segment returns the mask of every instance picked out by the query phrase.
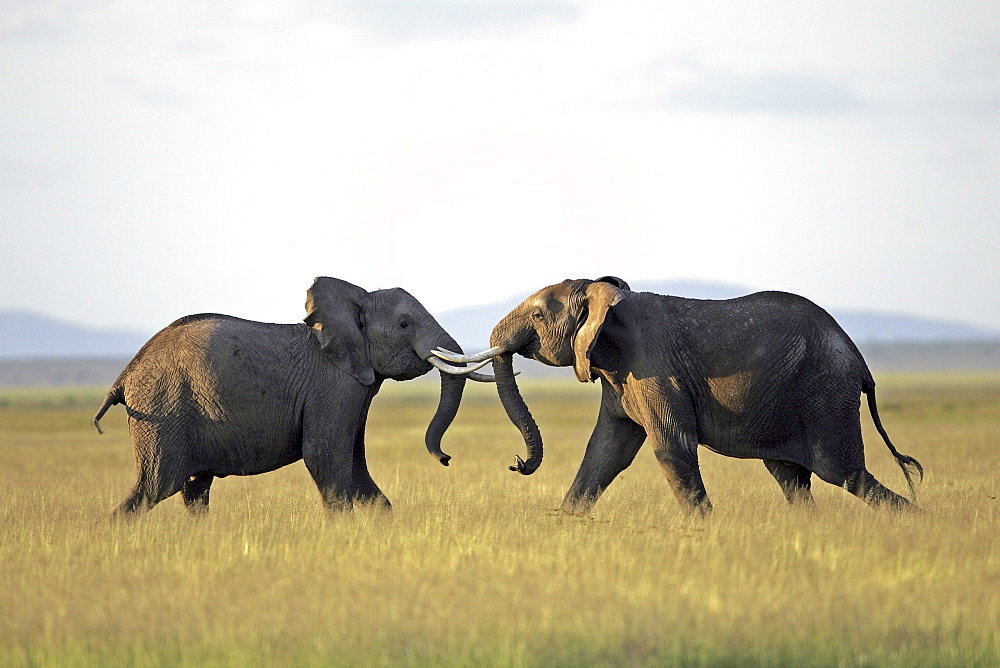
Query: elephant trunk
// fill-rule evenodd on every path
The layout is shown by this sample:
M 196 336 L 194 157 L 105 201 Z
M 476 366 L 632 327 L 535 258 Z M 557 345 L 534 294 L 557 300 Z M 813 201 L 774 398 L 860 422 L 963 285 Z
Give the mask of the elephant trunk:
M 516 464 L 509 469 L 525 475 L 531 475 L 540 465 L 543 454 L 542 439 L 538 428 L 518 389 L 514 376 L 511 352 L 507 352 L 493 358 L 493 365 L 499 397 L 510 421 L 519 429 L 527 447 L 527 461 L 516 456 Z
M 441 372 L 441 390 L 438 407 L 425 433 L 425 444 L 429 453 L 438 459 L 442 465 L 448 466 L 451 457 L 442 451 L 440 445 L 443 435 L 451 424 L 457 413 L 462 397 L 466 381 L 466 376 L 453 375 Z
M 425 444 L 429 453 L 440 461 L 442 465 L 448 466 L 451 457 L 442 451 L 440 446 L 442 437 L 455 418 L 461 402 L 467 378 L 463 375 L 457 375 L 441 372 L 441 388 L 438 406 L 429 424 L 425 434 Z M 453 350 L 462 350 L 451 337 L 445 334 L 441 347 Z

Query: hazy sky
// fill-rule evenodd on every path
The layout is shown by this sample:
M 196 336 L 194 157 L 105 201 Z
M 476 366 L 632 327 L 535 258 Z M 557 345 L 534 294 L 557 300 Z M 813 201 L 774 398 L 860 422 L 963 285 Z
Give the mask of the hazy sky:
M 883 309 L 956 319 L 1000 329 L 1000 8 L 996 0 L 907 2 L 601 2 L 434 0 L 345 1 L 5 0 L 0 5 L 0 308 L 27 308 L 89 324 L 155 330 L 181 315 L 209 310 L 269 321 L 298 321 L 306 289 L 315 275 L 333 275 L 372 289 L 402 285 L 434 311 L 496 300 L 572 277 L 699 278 L 798 292 L 827 307 Z

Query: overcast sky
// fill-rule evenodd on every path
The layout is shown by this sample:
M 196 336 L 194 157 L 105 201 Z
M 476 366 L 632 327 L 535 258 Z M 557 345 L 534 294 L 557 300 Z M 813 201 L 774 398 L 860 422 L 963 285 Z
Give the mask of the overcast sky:
M 340 277 L 369 289 L 404 286 L 434 312 L 508 297 L 562 280 L 611 274 L 634 279 L 697 278 L 800 293 L 829 308 L 868 308 L 954 319 L 1000 329 L 1000 5 L 995 1 L 904 2 L 572 2 L 519 0 L 257 1 L 3 0 L 0 6 L 0 308 L 26 308 L 88 324 L 154 331 L 183 314 L 212 311 L 283 323 L 301 319 L 305 290 L 317 274 Z

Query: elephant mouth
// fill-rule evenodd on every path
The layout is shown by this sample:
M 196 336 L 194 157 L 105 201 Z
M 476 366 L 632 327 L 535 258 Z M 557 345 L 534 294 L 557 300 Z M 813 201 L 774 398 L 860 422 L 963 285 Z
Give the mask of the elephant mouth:
M 539 357 L 541 348 L 540 342 L 536 339 L 529 342 L 513 352 L 527 358 L 542 362 L 546 361 Z
M 406 381 L 414 379 L 423 375 L 430 371 L 431 367 L 430 365 L 422 365 L 422 369 L 418 371 L 405 371 L 396 373 L 386 376 L 388 378 L 395 381 Z

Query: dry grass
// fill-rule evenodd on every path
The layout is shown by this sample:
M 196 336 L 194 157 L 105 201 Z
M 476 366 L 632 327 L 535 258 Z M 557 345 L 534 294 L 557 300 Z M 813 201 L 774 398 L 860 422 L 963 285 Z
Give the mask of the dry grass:
M 0 664 L 7 665 L 739 665 L 996 665 L 1000 660 L 1000 553 L 997 548 L 1000 477 L 1000 376 L 920 376 L 879 380 L 883 419 L 899 449 L 920 459 L 929 473 L 921 489 L 922 514 L 901 515 L 874 512 L 841 490 L 817 482 L 817 510 L 790 510 L 760 462 L 730 460 L 703 451 L 703 469 L 716 512 L 708 521 L 682 515 L 647 448 L 609 490 L 588 519 L 553 514 L 575 472 L 597 411 L 598 389 L 569 381 L 525 383 L 525 394 L 546 439 L 546 462 L 533 477 L 521 477 L 505 470 L 523 447 L 489 387 L 473 386 L 445 444 L 454 464 L 444 469 L 422 450 L 422 430 L 433 411 L 435 384 L 391 384 L 376 401 L 368 438 L 372 475 L 395 504 L 392 513 L 368 510 L 328 515 L 301 463 L 264 476 L 217 480 L 208 518 L 190 519 L 172 498 L 136 522 L 111 524 L 105 514 L 134 481 L 124 412 L 116 408 L 102 421 L 108 433 L 98 438 L 89 422 L 103 391 L 0 393 Z M 869 465 L 879 480 L 903 492 L 903 478 L 866 419 Z

